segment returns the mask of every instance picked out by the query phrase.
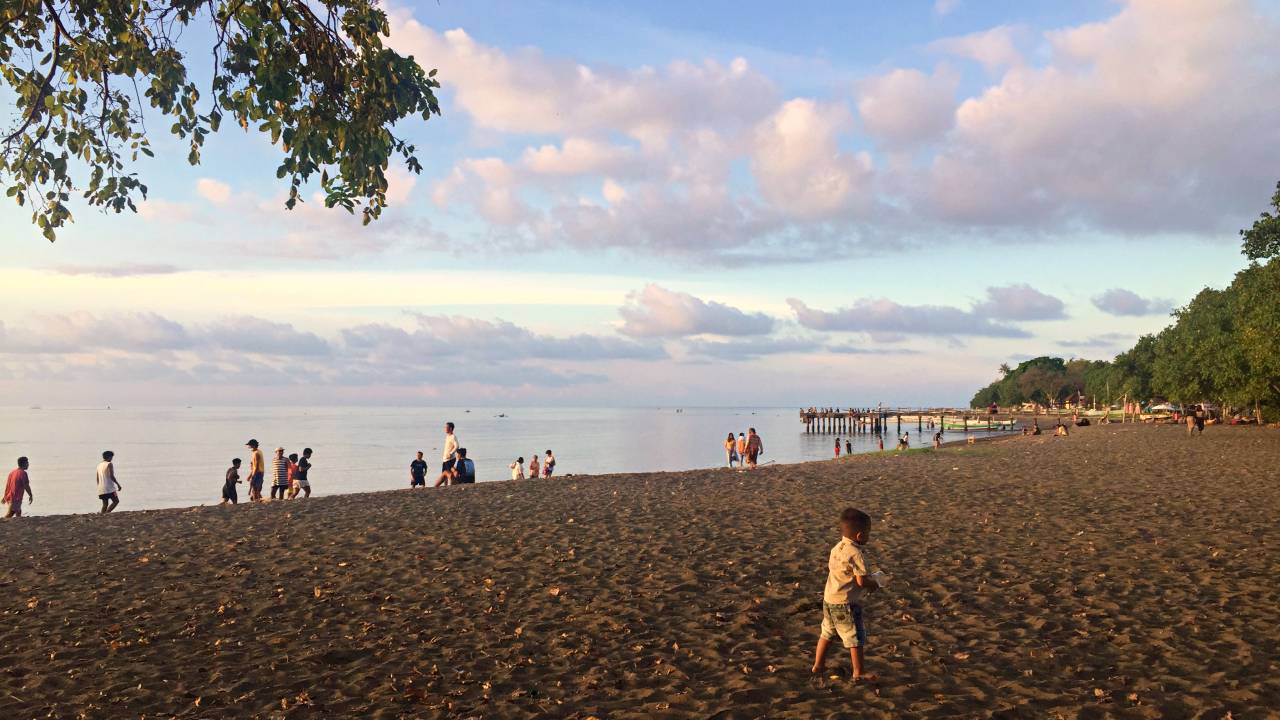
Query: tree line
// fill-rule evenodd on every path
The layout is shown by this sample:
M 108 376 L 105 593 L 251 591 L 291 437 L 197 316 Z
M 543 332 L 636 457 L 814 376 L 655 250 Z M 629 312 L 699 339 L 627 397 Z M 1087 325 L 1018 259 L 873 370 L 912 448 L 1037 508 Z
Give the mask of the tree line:
M 1142 335 L 1132 347 L 1108 362 L 1042 356 L 1000 369 L 1001 377 L 975 393 L 970 406 L 1017 405 L 1026 402 L 1061 403 L 1077 397 L 1106 406 L 1124 399 L 1141 402 L 1164 400 L 1176 403 L 1209 402 L 1255 414 L 1259 421 L 1280 411 L 1280 182 L 1269 207 L 1250 228 L 1242 230 L 1242 252 L 1250 262 L 1225 289 L 1204 288 L 1186 305 L 1172 312 L 1173 322 L 1158 333 Z

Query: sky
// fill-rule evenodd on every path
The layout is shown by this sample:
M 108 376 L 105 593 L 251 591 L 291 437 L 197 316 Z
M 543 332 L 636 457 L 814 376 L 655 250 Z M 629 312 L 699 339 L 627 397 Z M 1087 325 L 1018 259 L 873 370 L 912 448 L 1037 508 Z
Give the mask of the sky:
M 1280 8 L 1270 0 L 801 2 L 427 1 L 388 3 L 390 46 L 439 71 L 443 116 L 402 121 L 395 131 L 417 145 L 422 173 L 391 167 L 388 209 L 370 227 L 314 198 L 289 212 L 269 136 L 227 127 L 207 141 L 200 166 L 188 166 L 181 142 L 152 130 L 157 157 L 135 167 L 151 192 L 136 214 L 106 214 L 84 207 L 51 245 L 12 203 L 0 204 L 0 405 L 364 404 L 425 405 L 962 405 L 1006 363 L 1045 354 L 1106 360 L 1158 329 L 1203 286 L 1224 286 L 1243 265 L 1237 232 L 1264 208 L 1280 175 Z M 185 40 L 194 77 L 208 73 L 198 31 Z

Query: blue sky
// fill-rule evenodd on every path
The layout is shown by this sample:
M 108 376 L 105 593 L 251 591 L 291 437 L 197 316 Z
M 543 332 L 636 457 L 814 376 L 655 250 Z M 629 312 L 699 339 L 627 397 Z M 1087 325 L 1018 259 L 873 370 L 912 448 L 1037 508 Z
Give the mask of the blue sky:
M 0 403 L 78 403 L 125 390 L 139 403 L 290 402 L 308 385 L 336 403 L 493 402 L 503 404 L 928 404 L 965 402 L 1001 362 L 1047 353 L 1105 359 L 1167 323 L 1167 312 L 1207 284 L 1221 286 L 1242 266 L 1236 233 L 1270 197 L 1280 157 L 1276 6 L 1241 1 L 806 3 L 441 2 L 390 3 L 391 45 L 441 73 L 444 116 L 398 127 L 419 146 L 423 174 L 392 170 L 392 205 L 370 229 L 312 202 L 289 214 L 274 172 L 277 152 L 263 135 L 226 129 L 209 140 L 200 166 L 188 167 L 180 142 L 153 134 L 158 158 L 137 167 L 152 193 L 138 215 L 105 215 L 83 208 L 52 246 L 31 229 L 21 208 L 0 206 L 6 240 L 0 273 Z M 197 78 L 205 71 L 197 32 L 187 48 Z

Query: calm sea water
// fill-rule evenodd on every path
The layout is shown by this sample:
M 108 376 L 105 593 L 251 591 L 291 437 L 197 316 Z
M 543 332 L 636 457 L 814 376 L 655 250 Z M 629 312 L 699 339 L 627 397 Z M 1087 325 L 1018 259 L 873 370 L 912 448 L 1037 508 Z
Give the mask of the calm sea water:
M 0 467 L 7 473 L 20 455 L 28 456 L 36 502 L 23 508 L 30 515 L 94 512 L 98 507 L 94 471 L 103 450 L 114 450 L 116 471 L 123 486 L 120 511 L 218 503 L 225 470 L 233 457 L 250 458 L 245 443 L 251 437 L 259 440 L 269 465 L 272 449 L 282 445 L 289 453 L 314 448 L 314 466 L 309 477 L 315 496 L 400 488 L 408 486 L 408 465 L 420 449 L 432 470 L 438 469 L 445 421 L 455 422 L 459 439 L 475 462 L 479 481 L 508 480 L 510 462 L 555 450 L 558 475 L 691 469 L 724 465 L 724 436 L 756 427 L 767 449 L 762 460 L 781 463 L 830 458 L 834 439 L 831 435 L 806 435 L 794 408 L 618 408 L 497 409 L 475 408 L 220 408 L 0 409 Z M 876 450 L 875 436 L 854 435 L 854 452 Z M 918 435 L 914 424 L 906 425 L 915 447 L 930 442 L 930 430 Z M 242 500 L 247 496 L 246 485 L 239 486 Z M 961 432 L 947 432 L 950 439 L 961 437 Z

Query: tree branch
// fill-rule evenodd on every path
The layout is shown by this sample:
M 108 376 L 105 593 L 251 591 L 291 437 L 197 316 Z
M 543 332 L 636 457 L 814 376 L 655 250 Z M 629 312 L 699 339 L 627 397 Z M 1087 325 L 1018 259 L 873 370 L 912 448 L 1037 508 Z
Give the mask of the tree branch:
M 34 121 L 43 105 L 44 98 L 52 91 L 53 77 L 61 58 L 62 40 L 64 29 L 59 16 L 51 1 L 47 0 L 45 4 L 54 19 L 54 46 L 51 60 L 39 91 L 29 107 L 22 123 L 14 132 L 4 138 L 1 144 L 7 145 L 26 132 Z

